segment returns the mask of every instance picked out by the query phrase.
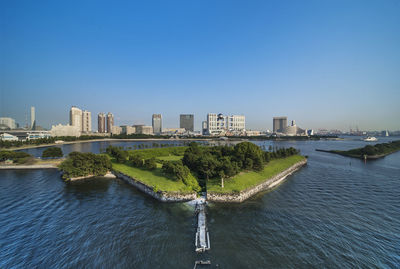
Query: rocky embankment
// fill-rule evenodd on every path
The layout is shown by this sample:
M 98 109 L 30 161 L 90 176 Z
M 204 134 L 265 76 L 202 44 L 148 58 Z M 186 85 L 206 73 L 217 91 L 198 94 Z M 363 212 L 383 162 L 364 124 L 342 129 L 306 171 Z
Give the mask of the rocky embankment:
M 215 202 L 230 203 L 240 203 L 262 191 L 265 191 L 272 188 L 281 183 L 290 175 L 297 171 L 302 167 L 307 164 L 307 158 L 295 164 L 273 177 L 265 180 L 265 181 L 255 186 L 239 192 L 224 193 L 208 192 L 207 195 L 207 201 Z
M 120 172 L 115 171 L 113 172 L 116 176 L 116 177 L 121 179 L 145 193 L 162 202 L 181 202 L 193 200 L 197 198 L 197 193 L 193 192 L 189 193 L 171 192 L 159 191 L 154 191 L 153 188 L 131 177 Z

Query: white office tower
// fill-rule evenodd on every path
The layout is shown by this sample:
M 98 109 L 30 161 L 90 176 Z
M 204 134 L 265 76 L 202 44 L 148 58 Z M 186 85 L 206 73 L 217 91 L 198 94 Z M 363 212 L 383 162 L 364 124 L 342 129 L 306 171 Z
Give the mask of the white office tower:
M 82 132 L 86 133 L 90 133 L 92 129 L 91 112 L 84 110 L 82 113 Z

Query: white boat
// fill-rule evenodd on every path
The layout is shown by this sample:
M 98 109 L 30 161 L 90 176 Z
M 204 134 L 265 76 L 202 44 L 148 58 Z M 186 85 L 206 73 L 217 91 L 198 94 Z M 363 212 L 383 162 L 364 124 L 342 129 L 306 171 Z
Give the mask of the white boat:
M 369 137 L 364 138 L 363 141 L 369 142 L 373 142 L 379 140 L 375 137 L 367 136 Z

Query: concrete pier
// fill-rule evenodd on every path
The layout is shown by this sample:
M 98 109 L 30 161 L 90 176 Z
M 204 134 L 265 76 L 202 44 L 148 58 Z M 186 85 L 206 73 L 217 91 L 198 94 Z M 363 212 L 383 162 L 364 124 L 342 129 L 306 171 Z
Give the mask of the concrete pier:
M 205 205 L 206 207 L 205 200 L 204 202 L 200 202 L 196 204 L 196 209 L 198 221 L 197 230 L 195 240 L 196 252 L 203 252 L 210 249 L 210 244 L 209 235 L 207 227 L 206 218 Z

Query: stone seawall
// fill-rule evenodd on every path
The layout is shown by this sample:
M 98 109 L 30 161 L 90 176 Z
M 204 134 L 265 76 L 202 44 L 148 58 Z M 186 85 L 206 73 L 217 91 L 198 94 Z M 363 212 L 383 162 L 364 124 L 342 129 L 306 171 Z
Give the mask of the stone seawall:
M 303 166 L 307 164 L 307 158 L 295 164 L 273 177 L 255 186 L 240 192 L 234 193 L 207 193 L 207 200 L 212 202 L 233 203 L 238 203 L 242 202 L 247 199 L 262 191 L 270 189 L 284 181 L 286 177 L 298 170 Z
M 167 192 L 163 191 L 159 191 L 155 192 L 152 188 L 137 180 L 131 177 L 120 172 L 114 171 L 112 172 L 119 178 L 143 192 L 162 202 L 181 202 L 193 200 L 197 198 L 197 194 L 195 192 L 183 194 L 184 193 Z

